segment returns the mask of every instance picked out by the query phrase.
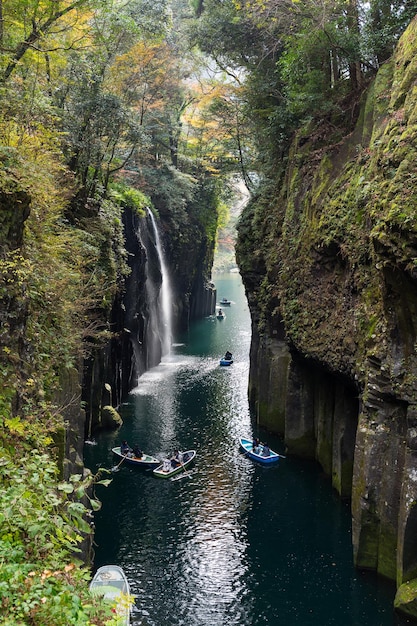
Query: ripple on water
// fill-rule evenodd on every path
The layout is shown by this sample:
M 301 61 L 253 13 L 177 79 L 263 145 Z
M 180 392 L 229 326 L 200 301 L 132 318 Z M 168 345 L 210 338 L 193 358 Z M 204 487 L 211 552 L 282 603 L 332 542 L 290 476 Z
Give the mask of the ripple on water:
M 124 423 L 119 433 L 100 438 L 97 446 L 86 446 L 91 468 L 110 464 L 109 450 L 117 437 L 138 441 L 144 449 L 159 457 L 175 447 L 198 450 L 192 476 L 175 482 L 155 479 L 150 473 L 122 466 L 108 489 L 100 488 L 104 506 L 96 515 L 97 566 L 110 562 L 120 564 L 125 570 L 136 598 L 132 621 L 135 626 L 290 626 L 393 626 L 391 597 L 382 590 L 378 599 L 375 584 L 361 585 L 361 575 L 352 575 L 351 548 L 348 535 L 349 513 L 332 495 L 331 485 L 314 465 L 289 459 L 273 468 L 258 467 L 238 451 L 238 437 L 253 433 L 247 399 L 249 361 L 250 324 L 243 302 L 241 282 L 237 286 L 227 276 L 218 292 L 235 301 L 222 325 L 215 319 L 193 324 L 183 344 L 173 347 L 172 354 L 159 366 L 144 375 L 122 410 Z M 230 368 L 220 368 L 218 357 L 230 348 L 235 360 Z

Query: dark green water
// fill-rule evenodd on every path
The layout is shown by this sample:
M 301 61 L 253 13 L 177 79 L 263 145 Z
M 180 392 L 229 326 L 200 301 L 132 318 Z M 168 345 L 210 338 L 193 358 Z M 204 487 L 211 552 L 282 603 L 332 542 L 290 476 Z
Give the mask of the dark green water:
M 219 299 L 224 296 L 234 301 L 222 322 L 213 317 L 196 323 L 161 365 L 145 374 L 121 411 L 125 423 L 119 433 L 100 436 L 96 446 L 85 446 L 86 465 L 94 470 L 100 466 L 111 468 L 116 464 L 110 449 L 124 439 L 139 444 L 146 452 L 162 458 L 175 448 L 198 450 L 191 476 L 174 482 L 154 478 L 150 472 L 122 465 L 108 488 L 96 488 L 104 506 L 96 516 L 96 567 L 109 563 L 122 565 L 136 597 L 131 623 L 144 626 L 331 626 L 397 626 L 408 622 L 398 620 L 392 610 L 395 586 L 353 569 L 349 505 L 340 501 L 318 465 L 289 458 L 272 467 L 257 466 L 238 451 L 238 436 L 253 434 L 247 400 L 250 334 L 250 320 L 240 276 L 232 274 L 215 278 Z M 235 362 L 231 367 L 220 368 L 219 359 L 227 348 L 233 352 Z M 273 449 L 284 452 L 279 438 L 268 436 L 268 442 Z

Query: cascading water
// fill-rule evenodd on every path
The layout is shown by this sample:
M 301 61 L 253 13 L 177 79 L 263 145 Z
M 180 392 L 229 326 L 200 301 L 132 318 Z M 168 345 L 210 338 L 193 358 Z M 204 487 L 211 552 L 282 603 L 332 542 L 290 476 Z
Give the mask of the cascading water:
M 162 282 L 159 291 L 157 312 L 158 316 L 162 350 L 163 357 L 170 352 L 172 340 L 172 300 L 169 275 L 164 255 L 163 247 L 160 238 L 155 218 L 152 212 L 148 208 L 148 216 L 152 225 L 155 242 L 155 247 L 159 262 Z

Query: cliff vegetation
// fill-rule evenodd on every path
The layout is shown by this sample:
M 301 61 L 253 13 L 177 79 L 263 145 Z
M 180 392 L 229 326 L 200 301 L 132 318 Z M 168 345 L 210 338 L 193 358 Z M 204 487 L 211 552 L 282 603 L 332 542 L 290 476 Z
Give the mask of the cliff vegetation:
M 109 479 L 104 470 L 94 477 L 85 470 L 82 457 L 87 414 L 100 423 L 103 407 L 118 403 L 126 387 L 113 394 L 112 355 L 122 344 L 129 280 L 135 270 L 143 281 L 144 256 L 137 234 L 149 208 L 158 219 L 182 304 L 177 314 L 178 327 L 201 313 L 197 300 L 209 279 L 219 217 L 223 210 L 224 195 L 218 162 L 229 152 L 230 127 L 215 110 L 231 98 L 231 90 L 221 77 L 203 81 L 204 58 L 185 49 L 180 25 L 192 15 L 186 3 L 105 0 L 48 1 L 14 0 L 0 3 L 0 452 L 0 616 L 3 625 L 113 624 L 112 613 L 98 606 L 88 593 L 89 563 L 92 536 L 91 513 L 100 506 L 94 496 L 94 485 Z M 137 266 L 132 267 L 130 243 L 137 252 Z M 128 373 L 132 364 L 126 359 L 122 365 Z M 140 306 L 147 311 L 142 288 Z
M 212 292 L 209 282 L 218 228 L 227 218 L 231 175 L 237 172 L 254 196 L 240 221 L 238 254 L 253 318 L 250 395 L 260 423 L 284 436 L 290 451 L 319 459 L 341 495 L 352 498 L 355 562 L 398 581 L 400 609 L 414 614 L 412 591 L 417 574 L 415 459 L 415 329 L 416 301 L 414 169 L 415 131 L 415 21 L 405 30 L 417 10 L 414 2 L 309 2 L 206 0 L 195 2 L 93 0 L 0 0 L 0 431 L 1 446 L 0 609 L 4 625 L 112 624 L 112 618 L 87 596 L 88 560 L 92 531 L 88 518 L 98 506 L 93 485 L 108 478 L 103 471 L 91 477 L 82 465 L 84 434 L 100 424 L 103 407 L 117 405 L 132 380 L 116 372 L 139 372 L 150 360 L 132 363 L 149 309 L 143 290 L 148 259 L 140 236 L 149 210 L 158 218 L 176 292 L 175 323 L 179 329 L 207 309 Z
M 318 460 L 342 497 L 351 498 L 354 561 L 358 568 L 371 569 L 397 582 L 396 608 L 415 617 L 415 582 L 417 570 L 415 462 L 416 317 L 415 86 L 416 5 L 400 2 L 289 3 L 272 0 L 265 2 L 224 2 L 219 12 L 215 3 L 205 0 L 200 23 L 202 46 L 224 65 L 245 69 L 246 81 L 242 101 L 253 142 L 258 148 L 250 167 L 259 177 L 252 176 L 252 198 L 240 219 L 237 257 L 246 287 L 253 323 L 249 396 L 259 424 L 283 436 L 289 452 Z

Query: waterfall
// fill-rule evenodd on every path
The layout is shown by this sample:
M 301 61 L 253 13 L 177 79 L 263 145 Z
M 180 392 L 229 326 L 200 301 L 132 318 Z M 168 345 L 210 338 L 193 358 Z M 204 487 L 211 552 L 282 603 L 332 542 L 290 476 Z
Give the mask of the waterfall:
M 148 208 L 148 215 L 151 221 L 154 235 L 156 252 L 158 257 L 160 268 L 162 282 L 161 283 L 158 299 L 158 316 L 160 320 L 160 329 L 162 353 L 163 356 L 169 354 L 171 348 L 172 338 L 172 301 L 169 277 L 162 244 L 160 238 L 155 218 L 152 212 Z

